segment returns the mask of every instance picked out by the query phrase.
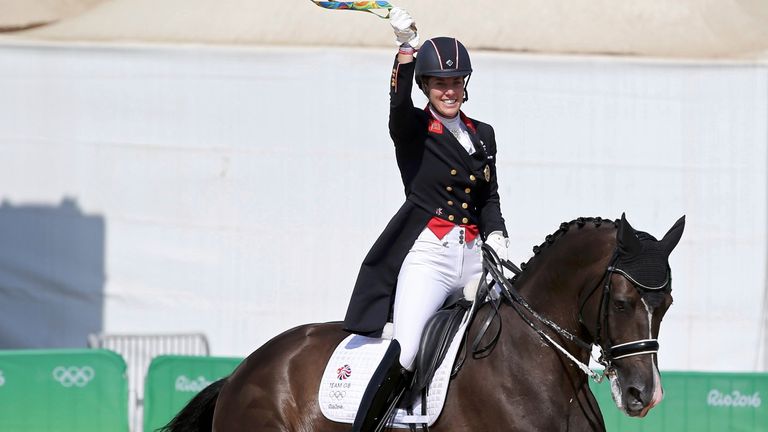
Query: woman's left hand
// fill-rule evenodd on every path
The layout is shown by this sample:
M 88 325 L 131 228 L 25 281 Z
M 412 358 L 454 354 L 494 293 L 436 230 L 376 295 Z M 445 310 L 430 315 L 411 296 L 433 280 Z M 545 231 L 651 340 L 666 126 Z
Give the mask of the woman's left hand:
M 507 261 L 509 253 L 508 254 L 509 239 L 504 237 L 502 231 L 495 231 L 488 235 L 485 243 L 489 245 L 496 253 L 501 260 Z

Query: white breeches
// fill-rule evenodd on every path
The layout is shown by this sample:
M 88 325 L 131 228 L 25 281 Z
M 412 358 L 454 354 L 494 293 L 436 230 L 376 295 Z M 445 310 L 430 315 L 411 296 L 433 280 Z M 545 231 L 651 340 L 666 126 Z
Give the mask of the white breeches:
M 393 337 L 401 344 L 400 364 L 406 368 L 413 371 L 414 363 L 423 329 L 428 320 L 444 302 L 448 296 L 463 289 L 469 281 L 480 278 L 482 270 L 480 239 L 476 238 L 469 243 L 465 243 L 465 229 L 456 225 L 441 241 L 427 227 L 422 231 L 407 255 L 399 272 L 393 311 Z

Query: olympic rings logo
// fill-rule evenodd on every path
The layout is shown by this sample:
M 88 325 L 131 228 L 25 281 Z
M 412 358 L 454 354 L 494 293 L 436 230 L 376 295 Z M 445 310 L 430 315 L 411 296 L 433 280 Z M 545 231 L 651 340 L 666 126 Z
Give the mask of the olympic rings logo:
M 67 367 L 59 366 L 54 369 L 52 373 L 54 380 L 58 381 L 63 387 L 70 387 L 74 386 L 79 387 L 83 387 L 87 385 L 89 381 L 95 377 L 95 372 L 93 368 L 89 366 L 78 367 L 74 366 Z
M 331 399 L 339 401 L 344 399 L 346 392 L 337 390 L 333 390 L 329 392 L 329 396 Z

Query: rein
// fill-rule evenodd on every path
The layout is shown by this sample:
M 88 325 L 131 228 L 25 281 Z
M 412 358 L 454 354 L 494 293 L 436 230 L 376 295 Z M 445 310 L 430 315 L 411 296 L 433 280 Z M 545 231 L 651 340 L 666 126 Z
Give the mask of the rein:
M 656 287 L 647 287 L 638 283 L 625 272 L 615 266 L 618 259 L 618 250 L 614 251 L 612 258 L 602 277 L 583 299 L 579 308 L 579 322 L 583 325 L 582 311 L 587 301 L 604 281 L 596 325 L 596 334 L 592 343 L 587 342 L 561 327 L 553 321 L 537 313 L 519 293 L 514 286 L 503 274 L 503 268 L 507 267 L 517 275 L 521 272 L 518 268 L 500 259 L 493 249 L 486 245 L 482 245 L 484 269 L 476 301 L 488 298 L 494 311 L 487 317 L 473 343 L 472 352 L 475 357 L 484 355 L 494 347 L 501 332 L 501 319 L 495 335 L 487 345 L 480 347 L 480 342 L 488 331 L 492 321 L 499 317 L 499 307 L 503 295 L 517 313 L 541 338 L 568 358 L 584 373 L 598 383 L 602 382 L 606 373 L 612 368 L 613 361 L 631 356 L 657 353 L 659 348 L 658 339 L 645 339 L 619 344 L 604 348 L 601 341 L 602 329 L 605 322 L 605 332 L 608 333 L 608 307 L 610 300 L 612 275 L 616 273 L 626 278 L 637 289 L 656 290 L 665 288 L 670 280 L 669 275 L 663 285 Z M 592 370 L 551 337 L 536 323 L 534 319 L 591 354 L 593 344 L 601 349 L 601 357 L 594 360 L 604 367 L 603 376 Z M 493 297 L 493 286 L 498 284 L 500 293 Z M 486 284 L 487 276 L 491 277 L 491 281 Z M 530 314 L 533 320 L 525 314 L 524 310 Z
M 584 341 L 561 327 L 553 321 L 537 313 L 517 291 L 512 283 L 503 275 L 502 262 L 493 249 L 483 244 L 484 262 L 484 269 L 483 280 L 489 274 L 492 279 L 488 289 L 495 283 L 499 285 L 502 294 L 522 319 L 544 340 L 567 357 L 578 366 L 580 370 L 598 383 L 602 381 L 603 377 L 592 370 L 546 333 L 521 310 L 526 310 L 537 320 L 567 339 L 575 343 L 581 348 L 591 352 L 591 344 Z M 481 338 L 482 333 L 476 339 L 476 343 Z M 498 338 L 498 333 L 493 342 Z M 501 328 L 500 324 L 499 333 Z

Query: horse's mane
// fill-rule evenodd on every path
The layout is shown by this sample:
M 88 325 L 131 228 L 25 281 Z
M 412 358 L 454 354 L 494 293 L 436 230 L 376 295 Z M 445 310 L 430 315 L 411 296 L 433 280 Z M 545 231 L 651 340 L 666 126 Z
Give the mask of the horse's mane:
M 560 239 L 573 228 L 579 229 L 584 227 L 585 225 L 590 224 L 597 228 L 604 224 L 612 224 L 614 228 L 617 228 L 620 221 L 618 219 L 614 220 L 597 217 L 580 217 L 568 222 L 561 223 L 557 230 L 551 234 L 546 236 L 544 242 L 539 245 L 534 245 L 532 249 L 534 255 L 526 262 L 521 263 L 520 268 L 522 272 L 511 279 L 513 283 L 520 277 L 526 274 L 526 269 L 530 267 L 533 261 L 545 250 L 553 245 L 556 241 Z

